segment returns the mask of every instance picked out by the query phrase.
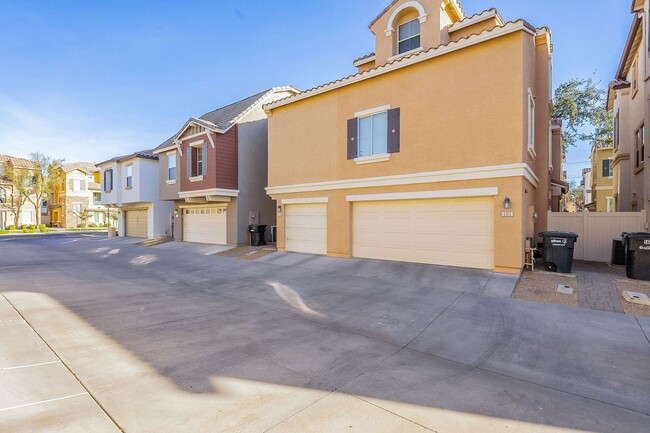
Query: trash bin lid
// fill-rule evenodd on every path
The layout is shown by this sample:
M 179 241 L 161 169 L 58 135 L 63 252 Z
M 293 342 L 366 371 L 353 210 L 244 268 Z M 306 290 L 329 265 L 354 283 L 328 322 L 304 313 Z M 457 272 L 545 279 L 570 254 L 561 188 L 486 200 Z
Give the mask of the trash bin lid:
M 626 233 L 624 237 L 626 238 L 635 239 L 650 239 L 650 233 L 648 232 L 638 232 L 634 233 Z
M 541 232 L 539 235 L 542 237 L 549 237 L 568 238 L 572 238 L 576 239 L 579 237 L 577 233 L 573 232 L 552 231 L 549 231 L 545 232 Z

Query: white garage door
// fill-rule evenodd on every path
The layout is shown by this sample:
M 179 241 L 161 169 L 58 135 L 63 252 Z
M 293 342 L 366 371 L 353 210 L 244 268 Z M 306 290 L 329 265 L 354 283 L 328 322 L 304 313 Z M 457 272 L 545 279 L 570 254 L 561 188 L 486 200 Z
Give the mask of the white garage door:
M 144 238 L 148 237 L 148 214 L 147 210 L 127 210 L 125 218 L 126 236 L 131 237 L 139 237 Z
M 493 199 L 432 199 L 421 200 L 370 202 L 362 202 L 353 204 L 353 257 L 432 264 L 471 268 L 492 269 L 494 262 L 493 219 Z
M 183 216 L 183 240 L 186 242 L 192 242 L 210 244 L 227 245 L 227 211 L 225 207 L 213 207 L 209 208 L 184 209 Z
M 286 251 L 325 255 L 327 252 L 327 204 L 296 204 L 285 206 Z

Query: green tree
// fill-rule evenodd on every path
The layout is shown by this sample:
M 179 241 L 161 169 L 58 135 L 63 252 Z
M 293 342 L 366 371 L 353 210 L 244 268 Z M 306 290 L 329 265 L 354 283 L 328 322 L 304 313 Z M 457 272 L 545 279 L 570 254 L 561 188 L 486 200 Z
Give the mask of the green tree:
M 581 79 L 577 77 L 562 84 L 555 90 L 553 117 L 563 119 L 563 143 L 564 149 L 574 145 L 579 141 L 587 141 L 591 143 L 613 144 L 613 121 L 612 114 L 607 110 L 606 105 L 607 92 L 590 77 Z
M 583 210 L 585 205 L 584 200 L 584 192 L 581 184 L 579 184 L 576 180 L 572 180 L 569 184 L 569 202 L 574 203 L 579 211 Z
M 81 222 L 80 224 L 81 228 L 86 228 L 88 220 L 92 217 L 93 214 L 86 208 L 78 212 L 73 211 L 73 215 L 75 215 Z
M 34 174 L 33 170 L 20 167 L 8 166 L 10 167 L 5 167 L 5 176 L 8 181 L 11 182 L 12 190 L 12 201 L 14 217 L 14 225 L 19 228 L 19 222 L 22 209 L 29 198 L 27 194 L 30 185 L 33 180 Z

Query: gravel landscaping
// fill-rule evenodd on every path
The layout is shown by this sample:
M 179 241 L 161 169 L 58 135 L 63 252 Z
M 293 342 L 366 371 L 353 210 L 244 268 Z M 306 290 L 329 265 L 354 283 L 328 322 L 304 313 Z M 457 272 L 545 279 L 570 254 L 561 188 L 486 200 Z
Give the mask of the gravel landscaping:
M 535 271 L 533 272 L 526 270 L 522 275 L 519 282 L 516 287 L 512 296 L 512 298 L 552 304 L 556 304 L 574 307 L 578 307 L 578 300 L 576 287 L 578 280 L 574 277 L 541 271 Z M 574 288 L 573 295 L 559 294 L 556 290 L 558 284 L 566 285 Z

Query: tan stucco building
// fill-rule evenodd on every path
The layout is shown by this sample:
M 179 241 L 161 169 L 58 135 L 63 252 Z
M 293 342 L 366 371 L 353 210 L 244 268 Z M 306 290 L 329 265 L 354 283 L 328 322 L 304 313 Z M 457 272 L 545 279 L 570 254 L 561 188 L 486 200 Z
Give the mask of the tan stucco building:
M 277 201 L 278 249 L 297 252 L 447 265 L 519 273 L 523 265 L 525 242 L 546 228 L 547 209 L 557 210 L 567 184 L 561 180 L 561 124 L 552 122 L 552 72 L 551 35 L 547 28 L 536 28 L 525 21 L 505 22 L 494 9 L 468 17 L 457 1 L 427 0 L 415 1 L 395 0 L 369 26 L 376 39 L 375 52 L 354 61 L 359 73 L 266 105 L 269 116 L 269 195 Z
M 609 86 L 608 107 L 613 110 L 614 120 L 613 177 L 614 210 L 621 212 L 635 212 L 650 208 L 650 172 L 645 170 L 646 162 L 650 156 L 646 150 L 646 126 L 650 121 L 650 80 L 650 47 L 647 42 L 650 31 L 647 18 L 650 8 L 650 1 L 636 0 L 632 2 L 631 10 L 633 17 L 631 28 L 624 48 L 615 79 Z
M 591 160 L 590 180 L 589 189 L 591 190 L 589 202 L 585 201 L 585 208 L 592 212 L 615 212 L 613 181 L 613 146 L 609 144 L 594 143 L 592 147 Z

